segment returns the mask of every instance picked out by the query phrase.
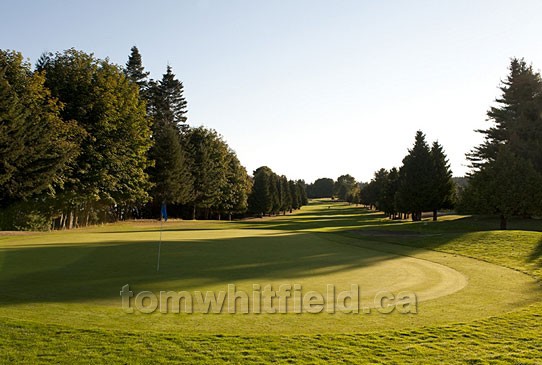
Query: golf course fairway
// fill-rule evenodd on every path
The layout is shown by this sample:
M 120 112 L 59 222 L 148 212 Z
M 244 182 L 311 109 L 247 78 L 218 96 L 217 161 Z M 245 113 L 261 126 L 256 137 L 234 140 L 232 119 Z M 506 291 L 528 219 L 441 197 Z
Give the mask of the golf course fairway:
M 536 265 L 515 268 L 512 262 L 499 262 L 499 257 L 506 258 L 505 248 L 499 247 L 493 231 L 473 232 L 465 228 L 460 216 L 445 217 L 441 222 L 391 222 L 378 213 L 345 204 L 315 201 L 296 214 L 276 217 L 238 221 L 169 221 L 160 226 L 159 222 L 129 222 L 61 232 L 18 234 L 0 235 L 0 322 L 4 325 L 0 361 L 17 356 L 39 356 L 41 350 L 26 352 L 17 345 L 16 328 L 30 327 L 29 332 L 66 331 L 73 333 L 92 331 L 118 337 L 174 336 L 182 342 L 194 337 L 243 336 L 247 340 L 261 336 L 290 336 L 295 350 L 297 336 L 361 335 L 399 331 L 422 331 L 510 316 L 540 309 L 540 292 Z M 254 302 L 246 306 L 241 299 L 234 305 L 235 313 L 228 313 L 227 303 L 218 313 L 205 313 L 205 305 L 194 300 L 191 313 L 170 311 L 162 314 L 158 308 L 149 314 L 134 309 L 134 297 L 141 292 L 150 292 L 159 297 L 160 291 L 198 293 L 228 291 L 228 285 L 247 293 L 250 301 L 255 290 L 263 290 L 267 286 L 276 291 L 282 286 L 289 288 L 289 297 L 275 307 L 275 313 L 254 313 Z M 351 289 L 354 284 L 359 288 L 359 295 L 346 302 L 352 308 L 360 308 L 359 312 L 335 310 L 331 314 L 324 304 L 320 313 L 295 312 L 294 286 L 302 296 L 309 292 L 327 293 L 331 285 L 335 296 Z M 410 312 L 388 311 L 378 306 L 381 293 L 388 293 L 387 302 L 391 303 L 401 293 L 412 293 L 415 299 Z M 497 252 L 494 257 L 469 250 L 479 248 L 477 243 L 483 235 L 494 241 Z M 126 284 L 133 293 L 129 312 L 123 306 L 120 292 Z M 527 232 L 536 244 L 541 237 L 539 232 Z M 160 270 L 156 271 L 160 238 Z M 473 240 L 471 248 L 453 248 L 469 244 L 469 236 Z

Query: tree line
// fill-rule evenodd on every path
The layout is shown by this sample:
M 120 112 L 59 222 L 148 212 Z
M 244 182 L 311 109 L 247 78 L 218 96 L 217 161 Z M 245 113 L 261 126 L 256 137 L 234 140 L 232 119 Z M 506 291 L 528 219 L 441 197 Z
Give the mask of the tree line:
M 261 217 L 265 215 L 269 215 L 290 212 L 299 209 L 303 206 L 308 204 L 305 182 L 302 180 L 293 181 L 288 179 L 285 175 L 279 175 L 274 172 L 267 166 L 263 166 L 254 171 L 253 187 L 252 193 L 249 197 L 249 211 Z
M 16 51 L 0 50 L 0 229 L 34 229 L 67 228 L 130 218 L 155 218 L 160 215 L 160 205 L 167 204 L 170 215 L 188 218 L 218 218 L 253 211 L 248 198 L 254 194 L 251 179 L 233 151 L 216 131 L 202 127 L 190 127 L 187 123 L 187 103 L 182 82 L 177 79 L 169 65 L 159 81 L 151 79 L 143 67 L 141 53 L 133 46 L 126 65 L 122 67 L 75 49 L 42 54 L 34 68 Z M 294 210 L 301 205 L 297 201 L 287 206 Z
M 337 199 L 351 203 L 359 204 L 360 200 L 360 184 L 356 181 L 354 177 L 349 174 L 345 174 L 338 177 L 335 181 L 330 178 L 321 178 L 317 179 L 311 184 L 307 184 L 307 194 L 309 198 L 330 198 Z

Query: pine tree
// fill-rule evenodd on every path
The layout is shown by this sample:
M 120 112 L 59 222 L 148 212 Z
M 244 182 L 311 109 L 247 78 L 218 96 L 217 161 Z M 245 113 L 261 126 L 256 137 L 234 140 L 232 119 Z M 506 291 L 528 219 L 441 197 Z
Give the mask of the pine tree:
M 306 184 L 304 180 L 297 180 L 296 183 L 298 190 L 298 191 L 300 198 L 300 207 L 303 206 L 308 205 L 308 200 L 306 188 L 307 188 Z
M 168 123 L 182 129 L 187 120 L 186 114 L 187 112 L 187 103 L 184 97 L 184 88 L 182 82 L 176 79 L 175 74 L 173 74 L 171 66 L 168 65 L 165 73 L 160 81 L 150 83 L 149 92 L 150 113 L 156 123 Z
M 385 182 L 382 188 L 380 201 L 381 206 L 381 210 L 388 214 L 391 219 L 395 218 L 398 212 L 396 200 L 396 197 L 399 186 L 399 171 L 394 167 L 388 172 L 386 174 Z
M 292 204 L 292 209 L 296 210 L 300 208 L 301 206 L 301 198 L 299 190 L 295 182 L 296 181 L 290 180 L 288 181 Z
M 498 214 L 500 218 L 500 229 L 507 229 L 507 219 L 512 215 L 527 216 L 542 213 L 542 176 L 533 166 L 530 161 L 516 155 L 504 144 L 498 150 L 494 158 L 489 162 L 481 166 L 479 170 L 469 178 L 469 183 L 463 194 L 463 203 L 469 211 L 485 214 Z
M 274 214 L 278 214 L 280 212 L 281 208 L 280 184 L 280 180 L 278 175 L 276 173 L 272 172 L 270 179 L 270 185 L 269 189 L 271 194 L 272 200 L 272 208 L 271 212 Z
M 288 180 L 286 176 L 283 175 L 279 177 L 280 183 L 281 205 L 281 209 L 285 215 L 286 211 L 292 211 L 292 201 L 290 189 L 288 182 Z
M 520 215 L 527 216 L 539 214 L 542 203 L 539 199 L 539 188 L 533 187 L 542 182 L 538 179 L 542 174 L 542 93 L 542 81 L 539 73 L 534 71 L 523 59 L 511 59 L 508 77 L 503 81 L 500 89 L 502 94 L 497 100 L 497 106 L 491 107 L 487 113 L 488 119 L 494 125 L 486 130 L 479 130 L 484 136 L 484 142 L 468 155 L 473 168 L 468 179 L 469 183 L 463 194 L 461 205 L 468 210 L 479 213 L 496 213 L 501 215 L 501 228 L 505 230 L 507 220 L 510 215 Z
M 409 154 L 403 159 L 403 165 L 400 169 L 398 196 L 399 204 L 403 211 L 412 213 L 412 218 L 415 222 L 421 220 L 421 216 L 423 211 L 431 210 L 433 208 L 431 202 L 432 197 L 431 193 L 433 185 L 433 162 L 431 156 L 429 147 L 426 141 L 425 136 L 421 131 L 417 131 L 415 138 L 415 142 L 413 148 L 409 150 Z
M 131 53 L 129 57 L 125 67 L 124 72 L 128 79 L 137 84 L 140 89 L 140 93 L 144 93 L 148 86 L 148 77 L 150 73 L 145 71 L 142 62 L 142 58 L 137 47 L 133 46 L 131 49 Z
M 494 160 L 501 144 L 507 144 L 511 152 L 516 154 L 520 157 L 532 162 L 534 167 L 540 172 L 542 172 L 542 123 L 542 81 L 539 73 L 533 71 L 532 66 L 526 64 L 525 60 L 513 58 L 509 67 L 509 74 L 500 88 L 502 96 L 496 100 L 498 105 L 490 108 L 487 113 L 488 119 L 494 125 L 487 130 L 477 130 L 484 135 L 484 142 L 467 155 L 475 169 L 487 162 Z
M 454 185 L 452 181 L 452 173 L 447 158 L 441 145 L 436 140 L 433 144 L 430 152 L 433 165 L 433 187 L 431 191 L 432 196 L 433 220 L 437 221 L 437 213 L 439 209 L 446 207 L 450 208 L 452 203 L 452 198 L 454 190 Z
M 149 153 L 155 165 L 149 168 L 149 174 L 154 185 L 151 191 L 151 194 L 156 205 L 159 205 L 163 203 L 182 204 L 189 202 L 192 198 L 193 188 L 193 182 L 190 170 L 190 163 L 182 147 L 179 132 L 173 125 L 165 124 L 161 128 L 157 128 L 153 136 L 154 144 Z

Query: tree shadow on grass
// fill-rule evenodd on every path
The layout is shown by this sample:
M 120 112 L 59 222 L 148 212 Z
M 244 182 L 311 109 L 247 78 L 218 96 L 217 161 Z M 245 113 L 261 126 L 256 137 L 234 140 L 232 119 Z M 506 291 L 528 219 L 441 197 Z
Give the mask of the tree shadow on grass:
M 536 246 L 533 250 L 528 258 L 529 262 L 537 262 L 537 267 L 542 267 L 542 239 L 540 239 Z
M 47 302 L 69 302 L 116 299 L 122 286 L 128 284 L 138 290 L 173 290 L 177 291 L 233 283 L 244 280 L 252 280 L 256 283 L 278 280 L 293 284 L 292 280 L 309 277 L 319 273 L 332 274 L 368 266 L 397 257 L 393 254 L 361 249 L 351 246 L 335 243 L 311 234 L 292 234 L 286 235 L 203 240 L 192 242 L 163 240 L 161 248 L 161 271 L 156 271 L 158 243 L 136 243 L 128 241 L 108 241 L 81 245 L 71 244 L 62 246 L 56 245 L 11 248 L 0 251 L 3 258 L 0 262 L 0 305 Z
M 338 273 L 392 259 L 395 255 L 377 251 L 361 249 L 355 245 L 345 245 L 336 233 L 306 233 L 301 231 L 316 228 L 331 228 L 347 236 L 354 231 L 387 230 L 442 233 L 441 235 L 424 239 L 412 234 L 364 238 L 357 234 L 354 239 L 374 242 L 378 250 L 378 241 L 406 244 L 411 255 L 420 249 L 435 248 L 464 233 L 480 227 L 480 222 L 468 217 L 452 221 L 422 222 L 411 223 L 386 220 L 383 214 L 363 209 L 337 207 L 334 213 L 324 209 L 261 221 L 252 220 L 238 223 L 237 228 L 267 229 L 277 231 L 248 237 L 220 238 L 219 232 L 216 239 L 197 239 L 197 235 L 192 242 L 168 240 L 166 230 L 163 237 L 161 271 L 156 273 L 158 242 L 137 242 L 125 240 L 113 240 L 79 244 L 53 243 L 41 245 L 35 242 L 30 246 L 20 246 L 0 249 L 0 305 L 45 302 L 71 302 L 117 298 L 121 287 L 126 284 L 133 285 L 136 290 L 185 290 L 226 284 L 244 280 L 252 280 L 256 283 L 275 280 L 283 280 L 288 283 L 300 278 L 310 277 L 323 272 L 327 274 Z M 542 239 L 530 256 L 533 261 L 542 256 Z M 183 287 L 170 287 L 179 284 Z

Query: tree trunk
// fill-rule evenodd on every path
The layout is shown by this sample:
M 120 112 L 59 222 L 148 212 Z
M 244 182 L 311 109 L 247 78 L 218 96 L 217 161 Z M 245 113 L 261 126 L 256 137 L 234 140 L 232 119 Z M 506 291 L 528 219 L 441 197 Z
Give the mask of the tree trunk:
M 501 214 L 500 217 L 500 229 L 502 230 L 506 230 L 507 228 L 507 219 L 505 215 L 503 214 Z
M 437 209 L 434 209 L 433 212 L 433 221 L 437 221 Z
M 221 213 L 218 213 L 218 219 L 220 222 L 221 218 Z
M 229 213 L 229 218 L 228 216 L 230 222 L 232 219 L 232 215 L 233 214 Z
M 73 210 L 70 210 L 69 214 L 68 225 L 68 229 L 72 229 L 73 227 L 74 218 L 74 214 Z
M 196 220 L 196 206 L 195 203 L 193 207 L 192 220 Z

